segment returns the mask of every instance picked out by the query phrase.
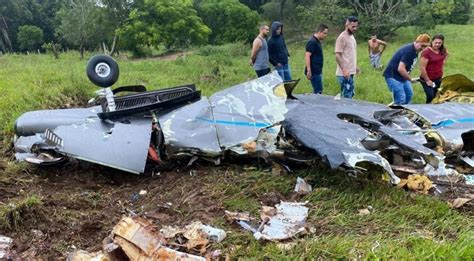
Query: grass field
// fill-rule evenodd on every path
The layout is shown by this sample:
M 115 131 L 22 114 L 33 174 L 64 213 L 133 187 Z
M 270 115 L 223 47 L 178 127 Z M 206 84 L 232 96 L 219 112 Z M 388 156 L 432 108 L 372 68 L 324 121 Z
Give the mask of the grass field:
M 118 210 L 105 217 L 100 212 L 128 199 L 133 190 L 146 188 L 149 193 L 141 208 L 135 210 L 137 214 L 152 212 L 158 200 L 171 201 L 186 197 L 200 183 L 196 201 L 204 198 L 220 209 L 256 213 L 262 201 L 276 195 L 278 199 L 309 201 L 310 210 L 309 225 L 314 228 L 314 233 L 292 241 L 297 243 L 289 249 L 281 250 L 276 243 L 263 243 L 255 241 L 251 234 L 227 223 L 223 218 L 222 211 L 210 212 L 211 217 L 205 221 L 230 231 L 228 238 L 218 247 L 233 257 L 260 260 L 266 257 L 278 259 L 306 259 L 318 257 L 322 259 L 425 259 L 472 260 L 474 256 L 474 226 L 472 209 L 461 212 L 450 209 L 447 203 L 434 197 L 410 193 L 393 187 L 383 182 L 349 177 L 342 173 L 331 171 L 321 166 L 287 175 L 276 176 L 262 170 L 250 171 L 238 166 L 227 166 L 202 170 L 202 175 L 175 178 L 172 182 L 144 177 L 128 176 L 116 186 L 113 180 L 118 179 L 101 173 L 111 170 L 79 170 L 61 169 L 57 172 L 26 167 L 10 161 L 11 153 L 7 151 L 16 117 L 29 110 L 76 106 L 85 103 L 97 89 L 88 80 L 85 74 L 87 60 L 80 60 L 77 52 L 63 53 L 57 61 L 50 55 L 0 55 L 0 120 L 4 134 L 0 136 L 4 144 L 0 165 L 0 234 L 25 238 L 34 225 L 26 224 L 15 229 L 6 226 L 13 203 L 27 201 L 33 197 L 35 204 L 50 213 L 49 221 L 33 223 L 50 233 L 51 250 L 37 253 L 44 258 L 59 258 L 74 243 L 76 247 L 97 250 L 103 236 L 122 215 Z M 255 73 L 247 63 L 250 47 L 239 43 L 222 46 L 209 46 L 194 50 L 174 60 L 157 58 L 130 60 L 123 56 L 118 58 L 121 74 L 118 85 L 139 84 L 155 89 L 190 83 L 194 83 L 207 95 L 241 82 L 254 78 Z M 457 26 L 447 25 L 438 27 L 428 33 L 444 33 L 450 56 L 445 69 L 445 75 L 460 73 L 472 78 L 474 50 L 470 48 L 474 33 L 474 25 Z M 358 42 L 358 61 L 362 72 L 356 79 L 356 99 L 388 104 L 392 99 L 380 71 L 370 68 L 365 42 Z M 324 42 L 325 61 L 324 68 L 324 94 L 334 95 L 339 92 L 335 78 L 334 35 Z M 289 44 L 293 78 L 303 78 L 296 92 L 303 93 L 312 91 L 310 85 L 303 75 L 305 41 Z M 403 29 L 398 38 L 391 40 L 382 60 L 385 64 L 397 48 L 412 41 L 418 33 L 413 28 Z M 298 197 L 291 192 L 297 176 L 305 177 L 316 189 L 306 197 Z M 176 210 L 176 220 L 187 220 L 201 216 L 192 204 L 184 204 Z M 93 233 L 88 230 L 75 230 L 74 226 L 94 221 L 95 216 L 104 224 Z M 415 103 L 421 103 L 425 100 L 421 86 L 414 84 Z M 374 210 L 370 215 L 359 216 L 357 210 L 371 205 Z M 75 231 L 70 233 L 52 230 L 55 225 Z M 93 191 L 93 198 L 84 199 L 84 191 Z M 180 193 L 171 193 L 172 187 L 178 184 Z M 70 185 L 69 178 L 78 184 Z M 417 69 L 411 76 L 418 76 Z M 49 182 L 54 185 L 47 190 Z

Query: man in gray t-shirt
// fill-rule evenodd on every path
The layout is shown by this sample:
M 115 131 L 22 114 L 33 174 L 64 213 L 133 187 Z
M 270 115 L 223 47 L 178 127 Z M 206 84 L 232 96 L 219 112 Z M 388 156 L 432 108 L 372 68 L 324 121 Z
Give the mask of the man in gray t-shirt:
M 256 72 L 257 76 L 260 77 L 269 73 L 270 73 L 269 60 L 268 48 L 266 39 L 265 39 L 269 32 L 269 26 L 265 25 L 260 26 L 259 34 L 253 42 L 252 49 L 251 57 L 249 63 L 253 67 Z

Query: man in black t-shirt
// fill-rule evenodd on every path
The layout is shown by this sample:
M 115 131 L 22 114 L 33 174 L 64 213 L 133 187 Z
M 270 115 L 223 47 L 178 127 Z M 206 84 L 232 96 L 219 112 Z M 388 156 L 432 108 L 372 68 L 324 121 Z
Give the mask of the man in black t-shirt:
M 315 94 L 322 94 L 323 87 L 322 82 L 323 56 L 321 41 L 325 39 L 328 33 L 328 25 L 320 24 L 315 32 L 311 38 L 308 42 L 306 46 L 305 59 L 305 74 L 308 80 L 310 80 Z

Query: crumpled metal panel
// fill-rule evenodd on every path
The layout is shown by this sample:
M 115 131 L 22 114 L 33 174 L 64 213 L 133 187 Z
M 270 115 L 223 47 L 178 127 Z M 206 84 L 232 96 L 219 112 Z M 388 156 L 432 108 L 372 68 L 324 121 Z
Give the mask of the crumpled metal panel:
M 376 152 L 365 149 L 361 142 L 369 135 L 368 131 L 361 127 L 360 125 L 347 122 L 338 117 L 339 114 L 352 114 L 369 121 L 376 122 L 372 117 L 374 111 L 387 109 L 387 107 L 382 105 L 356 101 L 348 99 L 334 100 L 334 97 L 322 95 L 297 95 L 298 100 L 288 100 L 287 103 L 290 109 L 286 116 L 284 123 L 286 131 L 307 147 L 314 150 L 329 163 L 332 168 L 336 168 L 343 164 L 351 166 L 360 161 L 370 161 L 382 165 L 383 158 Z
M 218 154 L 229 149 L 242 154 L 248 153 L 240 145 L 253 141 L 257 141 L 256 148 L 271 148 L 271 146 L 263 146 L 258 143 L 258 139 L 272 140 L 272 137 L 276 137 L 280 131 L 279 123 L 284 120 L 284 114 L 288 111 L 285 104 L 286 96 L 282 80 L 275 71 L 274 73 L 229 88 L 212 95 L 208 100 L 203 96 L 200 101 L 159 116 L 160 125 L 163 130 L 165 142 L 168 152 L 184 151 L 205 153 L 210 156 Z M 260 133 L 264 128 L 265 134 Z
M 37 145 L 42 149 L 51 149 L 63 154 L 87 161 L 139 174 L 144 172 L 151 135 L 151 125 L 152 119 L 139 116 L 121 119 L 110 123 L 100 120 L 96 114 L 100 107 L 96 107 L 76 109 L 47 110 L 28 112 L 18 118 L 15 125 L 16 133 L 19 137 L 15 143 L 16 158 L 21 161 L 30 156 L 32 145 Z M 63 140 L 63 146 L 53 146 L 47 142 L 44 132 L 49 129 Z
M 391 176 L 392 182 L 397 183 L 399 179 L 394 175 L 389 163 L 375 150 L 369 150 L 363 145 L 363 141 L 369 139 L 373 136 L 372 131 L 385 135 L 404 148 L 426 155 L 440 156 L 438 153 L 424 146 L 416 130 L 412 132 L 405 132 L 404 128 L 411 125 L 404 120 L 400 120 L 400 116 L 396 116 L 397 109 L 392 113 L 390 108 L 383 105 L 349 99 L 335 99 L 331 96 L 312 95 L 297 95 L 298 100 L 288 100 L 287 105 L 289 109 L 284 124 L 286 131 L 307 147 L 314 150 L 318 154 L 334 169 L 342 165 L 353 167 L 360 162 L 367 161 L 382 166 Z M 356 119 L 356 121 L 364 123 L 365 128 L 360 125 L 343 120 L 345 118 Z M 384 125 L 378 118 L 390 119 L 397 119 L 390 124 Z
M 210 103 L 206 97 L 202 97 L 201 100 L 186 106 L 180 108 L 159 117 L 159 121 L 163 132 L 167 154 L 172 155 L 177 152 L 193 150 L 210 155 L 219 154 L 222 152 L 219 144 L 215 125 L 210 122 L 202 120 L 200 119 L 212 119 L 212 113 Z
M 415 113 L 423 118 L 428 122 L 431 123 L 431 127 L 441 136 L 446 144 L 445 149 L 452 151 L 461 151 L 463 147 L 463 143 L 462 134 L 474 130 L 474 104 L 461 103 L 447 102 L 448 103 L 436 104 L 418 104 L 404 105 L 403 107 Z
M 285 104 L 286 96 L 282 79 L 276 72 L 264 76 L 232 87 L 216 93 L 209 98 L 212 107 L 213 119 L 203 118 L 201 120 L 208 121 L 215 124 L 221 147 L 227 148 L 239 144 L 255 140 L 261 129 L 269 127 L 284 120 L 287 109 Z
M 121 122 L 117 121 L 112 124 L 100 120 L 92 121 L 79 125 L 67 125 L 57 127 L 54 131 L 64 142 L 64 146 L 56 148 L 59 152 L 76 158 L 138 174 L 144 173 L 151 136 L 152 119 L 138 116 L 127 118 Z
M 15 133 L 19 136 L 27 136 L 34 135 L 38 133 L 44 133 L 46 129 L 54 129 L 58 126 L 62 125 L 79 124 L 86 122 L 88 118 L 92 119 L 97 118 L 97 112 L 101 111 L 100 106 L 94 106 L 96 107 L 84 108 L 67 109 L 45 110 L 33 111 L 24 113 L 16 120 L 15 127 Z

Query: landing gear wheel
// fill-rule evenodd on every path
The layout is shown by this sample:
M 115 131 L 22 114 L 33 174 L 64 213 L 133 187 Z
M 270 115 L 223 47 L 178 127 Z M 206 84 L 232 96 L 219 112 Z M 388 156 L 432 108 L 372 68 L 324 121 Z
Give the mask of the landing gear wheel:
M 86 70 L 89 80 L 97 86 L 106 88 L 111 86 L 118 80 L 119 74 L 119 68 L 117 63 L 112 57 L 105 55 L 94 55 L 88 62 Z

